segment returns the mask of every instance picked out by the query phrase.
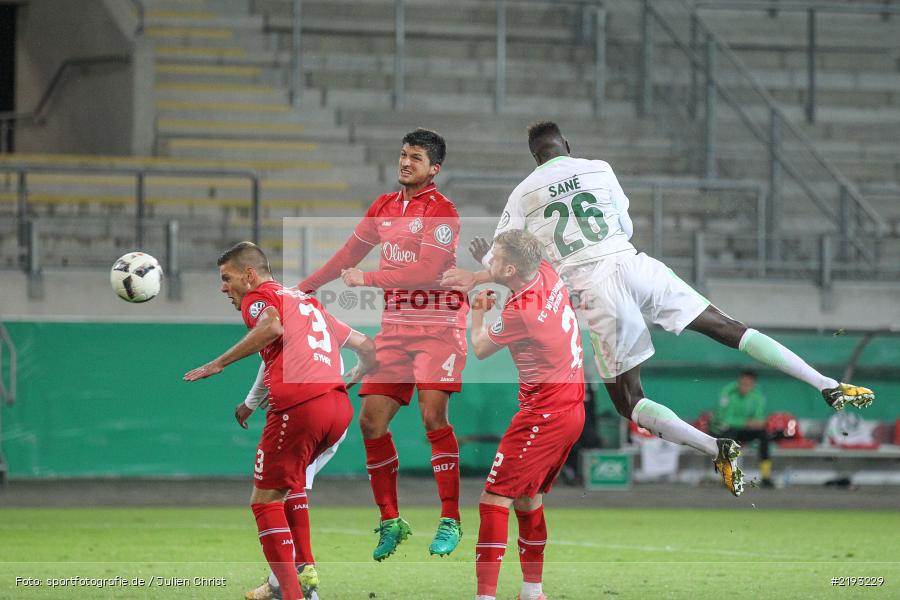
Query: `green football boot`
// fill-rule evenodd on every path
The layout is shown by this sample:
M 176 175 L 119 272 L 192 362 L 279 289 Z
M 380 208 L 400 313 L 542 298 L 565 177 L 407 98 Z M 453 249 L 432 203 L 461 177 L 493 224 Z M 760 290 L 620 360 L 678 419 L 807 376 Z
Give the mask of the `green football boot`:
M 409 524 L 404 519 L 398 518 L 382 521 L 379 526 L 374 531 L 380 534 L 379 541 L 373 553 L 373 559 L 377 561 L 382 561 L 394 553 L 398 545 L 412 534 Z
M 299 572 L 299 580 L 302 592 L 305 600 L 311 600 L 314 598 L 318 598 L 317 591 L 319 584 L 319 577 L 314 564 L 305 564 Z
M 455 519 L 442 517 L 434 537 L 429 547 L 430 554 L 443 556 L 448 555 L 456 548 L 462 536 L 461 523 Z

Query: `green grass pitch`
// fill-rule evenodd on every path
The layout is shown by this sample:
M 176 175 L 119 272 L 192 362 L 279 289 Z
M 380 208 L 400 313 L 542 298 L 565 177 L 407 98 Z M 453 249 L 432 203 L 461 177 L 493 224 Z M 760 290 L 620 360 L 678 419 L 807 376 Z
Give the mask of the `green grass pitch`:
M 551 504 L 547 511 L 550 538 L 546 553 L 544 588 L 550 600 L 704 599 L 747 599 L 900 598 L 900 512 L 623 509 L 554 509 Z M 237 599 L 261 582 L 266 572 L 250 509 L 230 508 L 151 509 L 125 508 L 117 509 L 0 509 L 0 598 Z M 426 552 L 438 518 L 437 508 L 409 508 L 402 511 L 415 532 L 388 561 L 378 564 L 371 560 L 377 514 L 374 508 L 329 508 L 312 505 L 313 541 L 322 580 L 320 594 L 323 600 L 455 600 L 475 597 L 474 546 L 477 535 L 477 513 L 470 508 L 463 513 L 464 538 L 451 558 L 430 557 Z M 509 549 L 502 569 L 498 599 L 515 599 L 520 580 L 513 515 L 510 520 Z M 143 578 L 145 587 L 50 586 L 48 578 Z M 882 577 L 885 583 L 877 587 L 831 586 L 832 577 Z M 42 586 L 16 584 L 16 577 L 40 580 Z M 221 579 L 225 581 L 198 581 L 193 578 Z

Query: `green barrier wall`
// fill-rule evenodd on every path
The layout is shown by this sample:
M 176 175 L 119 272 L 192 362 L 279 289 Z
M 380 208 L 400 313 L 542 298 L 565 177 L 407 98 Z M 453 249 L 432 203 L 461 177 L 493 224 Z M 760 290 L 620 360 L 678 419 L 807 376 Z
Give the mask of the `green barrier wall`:
M 19 352 L 18 402 L 2 408 L 2 445 L 12 477 L 153 476 L 182 476 L 247 475 L 252 465 L 263 416 L 254 414 L 249 432 L 239 428 L 233 418 L 233 407 L 242 400 L 257 370 L 258 358 L 245 359 L 213 378 L 189 385 L 180 379 L 186 371 L 214 357 L 245 334 L 242 325 L 54 323 L 10 322 L 6 324 Z M 647 396 L 669 405 L 686 419 L 714 406 L 720 388 L 733 379 L 740 366 L 753 364 L 745 356 L 690 333 L 677 338 L 664 332 L 654 337 L 658 352 L 643 371 Z M 516 407 L 516 384 L 468 384 L 451 402 L 451 419 L 461 440 L 461 460 L 465 470 L 481 472 L 490 464 L 497 444 L 488 438 L 501 435 Z M 900 336 L 875 339 L 863 355 L 858 380 L 876 388 L 880 400 L 865 413 L 866 418 L 892 420 L 900 416 Z M 787 410 L 802 418 L 828 418 L 829 410 L 814 390 L 772 371 L 761 369 L 760 384 L 768 398 L 770 410 Z M 776 336 L 829 373 L 839 376 L 859 337 L 783 334 Z M 428 471 L 431 453 L 414 404 L 400 411 L 392 426 L 403 469 Z M 354 421 L 345 444 L 326 470 L 331 475 L 364 475 L 362 442 Z M 470 356 L 463 380 L 515 380 L 515 371 L 506 351 L 482 362 Z M 602 390 L 598 395 L 598 413 L 609 412 L 611 406 Z M 353 403 L 358 411 L 359 399 L 354 394 Z

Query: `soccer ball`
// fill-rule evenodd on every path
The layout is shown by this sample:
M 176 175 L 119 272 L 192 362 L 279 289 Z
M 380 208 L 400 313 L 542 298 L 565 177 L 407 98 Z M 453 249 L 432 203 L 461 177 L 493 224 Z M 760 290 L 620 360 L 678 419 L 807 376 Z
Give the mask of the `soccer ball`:
M 157 296 L 160 290 L 162 274 L 162 269 L 157 260 L 151 255 L 141 252 L 130 252 L 119 258 L 114 264 L 110 272 L 110 281 L 112 288 L 119 297 L 126 301 L 133 303 L 140 303 L 148 301 Z

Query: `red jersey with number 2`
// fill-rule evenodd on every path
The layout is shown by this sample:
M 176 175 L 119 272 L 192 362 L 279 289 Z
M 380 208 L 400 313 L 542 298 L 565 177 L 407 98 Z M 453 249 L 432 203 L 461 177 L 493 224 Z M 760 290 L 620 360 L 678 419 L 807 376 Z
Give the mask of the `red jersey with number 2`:
M 541 261 L 538 272 L 532 281 L 508 298 L 501 314 L 488 331 L 488 336 L 495 344 L 508 347 L 519 372 L 519 397 L 520 411 L 547 414 L 566 410 L 584 400 L 583 350 L 577 318 L 564 284 L 549 262 Z
M 270 393 L 270 409 L 279 412 L 333 390 L 347 392 L 342 378 L 341 347 L 351 335 L 352 329 L 328 313 L 316 299 L 293 288 L 284 288 L 280 282 L 268 281 L 244 296 L 241 306 L 242 316 L 249 330 L 255 327 L 259 318 L 267 308 L 273 307 L 278 311 L 284 330 L 284 334 L 259 352 L 266 366 L 264 382 Z

